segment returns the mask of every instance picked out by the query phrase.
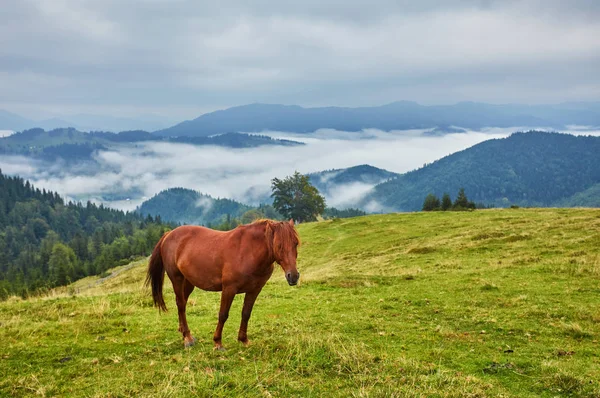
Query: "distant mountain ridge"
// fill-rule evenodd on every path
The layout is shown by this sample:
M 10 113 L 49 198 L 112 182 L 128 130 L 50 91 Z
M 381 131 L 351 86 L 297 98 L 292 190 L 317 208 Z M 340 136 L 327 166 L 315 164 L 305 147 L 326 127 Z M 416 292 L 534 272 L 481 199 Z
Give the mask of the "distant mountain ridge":
M 434 129 L 438 132 L 451 131 L 455 128 L 481 129 L 487 127 L 518 127 L 563 129 L 568 125 L 600 126 L 600 103 L 566 103 L 554 105 L 499 105 L 471 102 L 463 102 L 452 105 L 425 106 L 411 101 L 400 101 L 381 106 L 351 108 L 345 107 L 330 107 L 306 108 L 295 105 L 263 104 L 253 104 L 234 107 L 205 114 L 195 119 L 182 122 L 172 127 L 154 132 L 161 136 L 207 136 L 229 132 L 247 132 L 280 131 L 303 133 L 313 132 L 318 129 L 327 128 L 343 131 L 358 131 L 370 128 L 385 130 Z
M 372 211 L 420 211 L 426 194 L 432 193 L 440 197 L 446 192 L 455 196 L 459 188 L 464 188 L 469 199 L 483 204 L 503 207 L 514 205 L 539 207 L 558 206 L 598 206 L 600 189 L 600 137 L 531 131 L 524 133 L 515 133 L 507 138 L 488 140 L 469 148 L 438 160 L 420 169 L 406 173 L 376 186 L 362 201 L 361 206 Z
M 145 142 L 158 142 L 181 143 L 196 145 L 212 145 L 233 148 L 247 148 L 265 145 L 292 146 L 305 144 L 296 141 L 276 139 L 267 136 L 231 133 L 210 137 L 160 137 L 148 132 L 139 130 L 116 133 L 104 132 L 95 132 L 85 133 L 72 128 L 64 128 L 48 131 L 38 128 L 24 131 L 0 138 L 0 153 L 28 156 L 49 160 L 60 158 L 68 161 L 89 159 L 93 153 L 99 150 L 106 150 L 115 145 L 130 144 Z
M 80 114 L 42 120 L 32 120 L 4 110 L 0 110 L 0 130 L 20 131 L 32 128 L 54 129 L 72 127 L 82 131 L 110 131 L 141 130 L 152 131 L 161 136 L 185 136 L 202 137 L 233 132 L 248 132 L 279 131 L 305 133 L 327 128 L 343 131 L 358 131 L 370 128 L 385 130 L 428 129 L 435 130 L 435 134 L 445 134 L 459 128 L 478 130 L 487 127 L 508 127 L 565 129 L 569 125 L 600 127 L 600 102 L 574 102 L 546 105 L 492 104 L 473 102 L 461 102 L 456 104 L 427 106 L 409 101 L 398 101 L 386 105 L 366 107 L 319 107 L 307 108 L 296 105 L 266 104 L 257 103 L 233 107 L 204 114 L 195 119 L 172 125 L 173 120 L 165 117 L 150 115 L 131 118 L 85 114 Z
M 72 127 L 82 131 L 105 131 L 116 132 L 130 130 L 144 130 L 153 131 L 166 128 L 176 122 L 172 119 L 154 115 L 146 115 L 135 118 L 119 117 L 102 115 L 80 114 L 37 120 L 30 119 L 17 114 L 0 109 L 0 130 L 6 130 L 19 131 L 36 128 L 41 128 L 47 130 Z

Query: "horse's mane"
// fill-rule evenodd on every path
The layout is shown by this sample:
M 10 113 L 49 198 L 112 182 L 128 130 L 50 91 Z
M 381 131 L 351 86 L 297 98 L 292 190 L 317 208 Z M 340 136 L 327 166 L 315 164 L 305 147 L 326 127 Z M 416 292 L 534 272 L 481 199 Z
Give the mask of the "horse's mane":
M 295 245 L 300 245 L 300 238 L 295 228 L 288 222 L 278 222 L 267 219 L 260 219 L 253 222 L 252 224 L 265 224 L 265 236 L 268 249 L 270 256 L 276 259 L 280 259 L 284 257 L 286 252 L 293 249 Z

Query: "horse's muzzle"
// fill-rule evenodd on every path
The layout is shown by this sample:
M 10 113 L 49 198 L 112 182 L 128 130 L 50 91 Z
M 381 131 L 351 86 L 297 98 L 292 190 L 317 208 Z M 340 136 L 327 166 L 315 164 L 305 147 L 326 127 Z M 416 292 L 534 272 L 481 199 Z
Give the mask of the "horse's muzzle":
M 297 285 L 299 278 L 299 272 L 294 273 L 294 274 L 290 272 L 287 272 L 285 276 L 287 281 L 290 286 L 294 286 Z

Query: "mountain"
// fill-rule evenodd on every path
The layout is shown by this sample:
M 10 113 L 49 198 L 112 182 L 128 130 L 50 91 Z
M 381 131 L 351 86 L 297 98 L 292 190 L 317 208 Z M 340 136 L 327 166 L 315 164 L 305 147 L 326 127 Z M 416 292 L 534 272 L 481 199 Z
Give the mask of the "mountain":
M 375 128 L 383 130 L 434 129 L 436 133 L 452 131 L 457 128 L 479 129 L 487 127 L 543 127 L 561 129 L 568 125 L 600 126 L 600 103 L 566 103 L 555 105 L 498 105 L 470 102 L 463 102 L 452 105 L 424 106 L 414 102 L 401 101 L 381 106 L 353 108 L 336 107 L 304 108 L 296 105 L 254 104 L 239 106 L 202 115 L 196 119 L 182 122 L 172 127 L 155 132 L 162 136 L 207 136 L 229 132 L 259 132 L 268 130 L 307 133 L 323 128 L 327 128 L 345 131 L 358 131 L 368 128 Z
M 127 130 L 144 130 L 153 131 L 166 128 L 174 123 L 173 119 L 163 117 L 155 115 L 145 115 L 135 118 L 116 117 L 112 116 L 87 114 L 79 114 L 40 120 L 33 120 L 4 110 L 0 110 L 0 130 L 9 130 L 18 131 L 35 128 L 41 128 L 47 130 L 72 127 L 82 131 L 104 131 L 117 132 Z
M 246 148 L 267 145 L 287 146 L 304 145 L 303 143 L 289 140 L 274 139 L 266 136 L 232 133 L 209 137 L 161 137 L 145 131 L 137 130 L 117 133 L 103 132 L 95 132 L 87 133 L 71 128 L 64 128 L 47 131 L 39 128 L 22 131 L 0 139 L 0 154 L 12 154 L 35 157 L 46 160 L 55 160 L 59 158 L 68 161 L 92 160 L 93 153 L 99 150 L 107 150 L 117 145 L 156 141 L 197 145 L 211 145 L 235 148 Z
M 16 131 L 26 129 L 31 127 L 31 121 L 19 115 L 0 109 L 0 130 L 11 130 Z
M 340 185 L 351 184 L 359 184 L 376 185 L 395 177 L 399 176 L 399 174 L 375 167 L 370 165 L 365 164 L 342 169 L 334 169 L 308 174 L 311 183 L 322 193 L 328 192 Z
M 513 204 L 522 206 L 597 205 L 600 179 L 600 137 L 586 136 L 576 136 L 565 134 L 531 131 L 526 133 L 515 133 L 507 138 L 489 140 L 436 161 L 422 168 L 402 175 L 378 185 L 362 201 L 361 206 L 372 211 L 411 211 L 420 210 L 426 195 L 432 193 L 440 197 L 446 192 L 454 196 L 462 186 L 470 200 L 479 203 L 504 207 Z
M 583 191 L 575 193 L 575 194 L 569 197 L 559 200 L 552 205 L 559 207 L 600 207 L 600 183 L 597 183 Z
M 210 196 L 193 190 L 182 188 L 170 188 L 159 193 L 150 199 L 142 203 L 136 211 L 143 215 L 159 216 L 163 219 L 173 222 L 184 224 L 205 225 L 222 223 L 227 216 L 238 218 L 252 207 L 243 204 L 229 199 L 214 198 Z
M 89 202 L 85 205 L 78 203 L 67 203 L 56 193 L 35 188 L 29 182 L 17 177 L 5 176 L 0 170 L 0 300 L 11 294 L 19 294 L 25 297 L 32 292 L 66 284 L 88 275 L 100 274 L 110 268 L 130 261 L 131 257 L 149 255 L 157 241 L 168 226 L 158 221 L 133 213 L 128 213 L 95 205 Z
M 373 187 L 392 178 L 396 177 L 400 174 L 398 174 L 366 164 L 343 169 L 337 169 L 329 170 L 308 174 L 311 183 L 325 196 L 328 205 L 344 208 L 345 207 L 354 207 L 367 192 L 371 191 Z
M 246 148 L 255 147 L 263 145 L 292 146 L 304 145 L 306 144 L 296 141 L 281 139 L 275 139 L 268 136 L 260 135 L 254 135 L 238 133 L 227 133 L 209 137 L 187 137 L 189 136 L 172 137 L 168 138 L 168 142 L 187 143 L 197 145 L 210 145 L 223 146 L 233 148 Z
M 105 131 L 116 132 L 130 130 L 142 130 L 153 131 L 166 128 L 176 122 L 172 119 L 155 115 L 144 115 L 134 118 L 118 117 L 102 115 L 86 114 L 77 114 L 64 117 L 73 124 L 58 126 L 57 127 L 73 126 L 85 131 Z

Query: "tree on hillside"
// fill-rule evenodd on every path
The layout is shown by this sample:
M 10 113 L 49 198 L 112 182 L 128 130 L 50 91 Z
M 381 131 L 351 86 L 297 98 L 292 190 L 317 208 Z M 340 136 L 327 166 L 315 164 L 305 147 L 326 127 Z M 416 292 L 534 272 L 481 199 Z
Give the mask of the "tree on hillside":
M 321 214 L 325 209 L 325 199 L 313 185 L 309 181 L 309 177 L 296 171 L 294 174 L 283 179 L 274 178 L 272 181 L 272 196 L 274 199 L 273 205 L 275 209 L 285 217 L 293 219 L 298 222 L 315 221 L 317 215 Z
M 53 246 L 48 265 L 51 279 L 54 284 L 59 286 L 64 285 L 73 281 L 75 276 L 76 256 L 74 251 L 68 246 L 59 242 Z
M 278 220 L 282 219 L 282 215 L 278 213 L 276 209 L 271 205 L 265 204 L 260 204 L 257 210 L 261 212 L 264 216 L 265 218 Z
M 441 206 L 441 210 L 444 211 L 450 210 L 452 206 L 452 201 L 449 194 L 448 193 L 444 193 L 442 197 Z
M 241 216 L 241 220 L 242 224 L 248 224 L 265 217 L 265 216 L 262 212 L 257 209 L 252 209 L 247 211 Z
M 429 193 L 426 197 L 423 204 L 422 211 L 430 211 L 439 210 L 440 208 L 440 201 L 438 197 L 433 194 Z
M 16 294 L 25 297 L 55 286 L 63 285 L 88 275 L 100 273 L 109 268 L 128 262 L 132 255 L 148 255 L 167 228 L 152 217 L 144 218 L 138 214 L 105 208 L 101 205 L 65 202 L 58 194 L 36 188 L 22 178 L 6 176 L 0 171 L 0 299 L 12 294 Z
M 454 210 L 475 209 L 475 205 L 473 202 L 469 201 L 465 193 L 465 189 L 464 188 L 460 188 L 456 199 L 453 205 Z
M 322 215 L 325 219 L 344 218 L 348 218 L 355 217 L 364 216 L 368 213 L 360 209 L 356 208 L 349 208 L 341 210 L 333 207 L 328 207 L 330 208 L 326 208 Z

